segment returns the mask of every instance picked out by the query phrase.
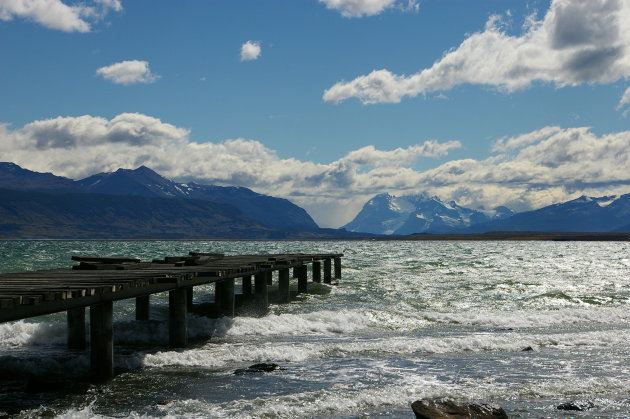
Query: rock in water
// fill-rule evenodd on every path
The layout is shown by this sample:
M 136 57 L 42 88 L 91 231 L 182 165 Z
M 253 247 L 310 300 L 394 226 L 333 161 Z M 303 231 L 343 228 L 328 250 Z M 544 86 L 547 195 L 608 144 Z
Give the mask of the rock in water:
M 576 400 L 578 401 L 565 402 L 557 406 L 558 411 L 559 410 L 585 411 L 590 409 L 594 407 L 594 405 L 592 402 L 584 400 Z
M 440 400 L 419 400 L 414 402 L 411 406 L 417 419 L 465 418 L 484 419 L 508 419 L 506 412 L 500 406 L 492 404 L 474 403 L 463 403 L 459 404 L 450 400 L 438 401 Z
M 249 374 L 254 373 L 258 373 L 271 372 L 279 369 L 279 365 L 274 363 L 261 363 L 252 365 L 247 368 L 243 369 L 238 369 L 234 371 L 234 374 L 239 375 Z

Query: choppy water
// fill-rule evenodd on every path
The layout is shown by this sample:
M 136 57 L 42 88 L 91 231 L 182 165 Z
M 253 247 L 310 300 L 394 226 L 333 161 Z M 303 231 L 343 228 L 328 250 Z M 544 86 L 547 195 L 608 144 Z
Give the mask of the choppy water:
M 189 315 L 189 332 L 196 339 L 188 349 L 173 351 L 167 347 L 166 298 L 151 299 L 157 306 L 148 325 L 134 322 L 132 301 L 115 303 L 115 361 L 119 376 L 101 386 L 85 385 L 55 393 L 48 387 L 38 392 L 0 387 L 0 406 L 26 406 L 20 417 L 56 416 L 70 418 L 95 417 L 411 417 L 409 404 L 416 399 L 449 397 L 464 401 L 497 402 L 513 417 L 555 417 L 577 413 L 556 411 L 557 404 L 576 399 L 592 401 L 596 407 L 581 416 L 630 417 L 630 243 L 546 242 L 141 242 L 24 241 L 0 243 L 0 272 L 67 266 L 72 254 L 133 256 L 148 259 L 196 250 L 227 253 L 344 252 L 342 282 L 325 295 L 309 295 L 304 301 L 273 307 L 266 318 L 211 319 Z M 26 376 L 37 370 L 44 374 L 62 373 L 79 376 L 86 371 L 90 353 L 67 351 L 64 313 L 0 325 L 0 369 L 5 375 Z M 232 371 L 260 362 L 276 362 L 286 369 L 257 376 L 236 376 Z M 197 292 L 197 302 L 208 298 Z

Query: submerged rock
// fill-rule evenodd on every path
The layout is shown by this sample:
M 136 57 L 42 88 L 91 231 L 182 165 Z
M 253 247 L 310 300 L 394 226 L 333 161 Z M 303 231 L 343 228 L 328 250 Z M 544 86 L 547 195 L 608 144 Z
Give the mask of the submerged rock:
M 591 401 L 583 400 L 575 400 L 577 401 L 566 402 L 557 406 L 558 411 L 559 410 L 585 411 L 590 409 L 594 407 L 594 405 Z
M 260 373 L 271 372 L 276 370 L 281 369 L 278 364 L 272 363 L 261 363 L 252 365 L 247 368 L 243 369 L 238 369 L 234 371 L 234 375 L 241 375 L 255 373 Z
M 439 401 L 441 400 L 419 400 L 414 402 L 411 406 L 417 419 L 464 418 L 487 419 L 504 419 L 508 418 L 507 414 L 500 406 L 492 404 L 476 403 L 459 403 L 449 400 Z
M 522 351 L 534 351 L 533 347 L 532 346 L 528 346 L 524 348 L 523 347 Z

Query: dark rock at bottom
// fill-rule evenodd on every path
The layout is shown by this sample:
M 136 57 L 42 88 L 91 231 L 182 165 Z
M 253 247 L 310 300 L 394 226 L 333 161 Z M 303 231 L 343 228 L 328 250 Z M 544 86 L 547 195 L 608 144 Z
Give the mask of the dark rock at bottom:
M 255 364 L 243 369 L 238 369 L 234 371 L 234 375 L 242 375 L 256 373 L 260 373 L 271 372 L 276 370 L 281 369 L 278 364 L 272 363 L 262 363 L 258 364 Z
M 411 406 L 417 419 L 463 418 L 487 419 L 504 419 L 508 418 L 507 414 L 500 406 L 492 404 L 476 403 L 459 403 L 449 400 L 419 400 L 414 402 Z
M 559 410 L 583 411 L 589 410 L 595 406 L 592 402 L 584 400 L 576 400 L 578 401 L 565 402 L 557 406 L 558 411 Z

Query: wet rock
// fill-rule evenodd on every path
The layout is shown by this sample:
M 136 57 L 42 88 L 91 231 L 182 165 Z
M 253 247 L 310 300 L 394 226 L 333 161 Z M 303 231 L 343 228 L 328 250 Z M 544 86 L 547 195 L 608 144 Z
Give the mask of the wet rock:
M 459 403 L 449 400 L 417 400 L 411 406 L 413 411 L 417 419 L 465 418 L 484 419 L 504 419 L 508 418 L 507 414 L 500 406 L 492 404 L 476 403 Z
M 247 368 L 243 369 L 238 369 L 234 371 L 234 375 L 242 375 L 256 373 L 262 373 L 271 372 L 276 370 L 281 369 L 278 364 L 272 363 L 261 363 L 252 365 Z
M 521 350 L 522 351 L 534 351 L 533 347 L 529 346 L 526 347 Z
M 594 405 L 592 402 L 585 400 L 577 400 L 563 403 L 557 406 L 558 411 L 559 410 L 584 411 L 588 410 L 594 407 Z

